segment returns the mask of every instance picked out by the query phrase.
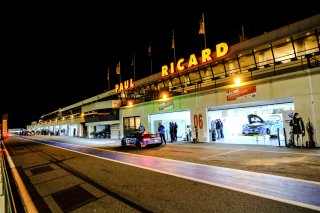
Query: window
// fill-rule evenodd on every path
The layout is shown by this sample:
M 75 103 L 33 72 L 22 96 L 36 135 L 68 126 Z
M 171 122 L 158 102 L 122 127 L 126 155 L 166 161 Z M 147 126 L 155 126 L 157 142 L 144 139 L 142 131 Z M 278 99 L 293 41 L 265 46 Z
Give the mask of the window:
M 133 132 L 137 130 L 140 124 L 140 117 L 138 116 L 135 116 L 131 117 L 124 117 L 123 119 L 124 135 L 129 135 Z

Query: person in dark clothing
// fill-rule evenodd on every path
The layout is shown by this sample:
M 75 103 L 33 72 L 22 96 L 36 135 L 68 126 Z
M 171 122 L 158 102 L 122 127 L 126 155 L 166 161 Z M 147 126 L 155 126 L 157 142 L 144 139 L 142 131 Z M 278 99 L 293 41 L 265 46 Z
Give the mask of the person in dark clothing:
M 192 135 L 192 133 L 190 125 L 187 125 L 186 133 L 187 137 L 187 140 L 188 142 L 191 141 Z
M 216 124 L 215 120 L 212 120 L 211 123 L 210 131 L 212 135 L 212 141 L 216 141 Z
M 302 119 L 299 115 L 298 113 L 295 113 L 293 118 L 290 122 L 290 126 L 292 127 L 292 131 L 294 138 L 294 144 L 297 148 L 298 147 L 304 146 L 303 137 L 305 134 L 305 128 L 304 123 Z
M 221 128 L 220 124 L 221 124 L 219 120 L 220 119 L 216 119 L 215 124 L 216 122 L 216 128 L 217 136 L 217 140 L 221 139 L 221 132 L 220 128 Z
M 174 136 L 176 142 L 177 140 L 177 136 L 178 126 L 176 122 L 174 122 Z
M 172 144 L 175 138 L 174 131 L 174 126 L 173 122 L 169 122 L 169 132 L 170 134 L 171 142 Z
M 160 135 L 161 141 L 163 144 L 163 141 L 166 146 L 165 132 L 165 128 L 163 124 L 161 123 L 159 123 L 158 130 L 158 131 Z
M 219 120 L 218 118 L 218 122 L 220 123 L 220 134 L 222 140 L 224 138 L 223 129 L 223 123 L 220 118 Z

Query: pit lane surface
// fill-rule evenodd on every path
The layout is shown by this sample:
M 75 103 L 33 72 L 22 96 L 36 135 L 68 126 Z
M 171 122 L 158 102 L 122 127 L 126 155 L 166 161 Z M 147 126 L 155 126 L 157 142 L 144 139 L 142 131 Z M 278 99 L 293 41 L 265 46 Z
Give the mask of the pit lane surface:
M 75 151 L 75 152 L 110 160 L 114 162 L 137 167 L 168 175 L 206 184 L 233 190 L 260 197 L 295 205 L 290 207 L 297 210 L 299 206 L 315 210 L 319 210 L 320 203 L 319 202 L 320 186 L 318 182 L 302 180 L 252 172 L 245 171 L 193 163 L 140 155 L 136 155 L 120 152 L 108 151 L 71 144 L 32 138 L 34 140 L 40 143 Z M 257 209 L 257 205 L 252 205 L 251 210 Z M 197 188 L 194 193 L 199 194 Z M 253 200 L 260 200 L 256 196 Z M 205 208 L 206 211 L 210 210 L 212 208 Z M 251 197 L 247 202 L 252 202 Z

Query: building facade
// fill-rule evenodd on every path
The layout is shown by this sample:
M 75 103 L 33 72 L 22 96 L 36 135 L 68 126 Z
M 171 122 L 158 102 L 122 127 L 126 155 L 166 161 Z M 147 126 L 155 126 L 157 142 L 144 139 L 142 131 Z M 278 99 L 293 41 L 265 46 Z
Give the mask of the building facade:
M 306 134 L 304 141 L 314 140 L 319 143 L 320 137 L 320 73 L 320 14 L 275 30 L 231 46 L 225 43 L 218 44 L 214 47 L 205 49 L 198 54 L 190 54 L 189 59 L 179 59 L 176 64 L 172 63 L 162 66 L 160 72 L 134 82 L 130 79 L 123 82 L 116 86 L 115 90 L 109 91 L 56 111 L 46 114 L 36 123 L 28 126 L 27 129 L 46 134 L 87 137 L 97 137 L 97 132 L 104 131 L 108 132 L 110 138 L 120 138 L 137 129 L 141 122 L 149 132 L 157 132 L 158 123 L 163 123 L 166 129 L 166 137 L 170 139 L 170 121 L 178 125 L 177 140 L 186 140 L 187 126 L 191 126 L 193 138 L 200 142 L 220 141 L 231 143 L 245 141 L 270 140 L 272 144 L 287 144 L 290 136 L 290 129 L 288 122 L 293 112 L 299 112 L 308 128 L 312 125 L 313 135 Z M 221 125 L 218 121 L 222 121 L 223 127 L 218 130 Z

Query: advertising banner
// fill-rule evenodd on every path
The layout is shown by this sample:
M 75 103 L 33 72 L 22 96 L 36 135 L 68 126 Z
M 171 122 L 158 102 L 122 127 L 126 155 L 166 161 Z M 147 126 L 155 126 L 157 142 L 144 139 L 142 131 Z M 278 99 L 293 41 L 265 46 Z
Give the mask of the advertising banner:
M 242 99 L 247 98 L 255 97 L 256 95 L 256 86 L 249 86 L 247 87 L 237 88 L 229 90 L 227 90 L 227 101 Z
M 173 101 L 171 101 L 167 102 L 159 103 L 159 110 L 162 110 L 173 109 Z
M 2 116 L 2 126 L 1 137 L 2 139 L 6 139 L 8 136 L 8 124 L 7 126 L 8 122 L 7 124 L 8 118 L 8 114 L 6 114 Z

